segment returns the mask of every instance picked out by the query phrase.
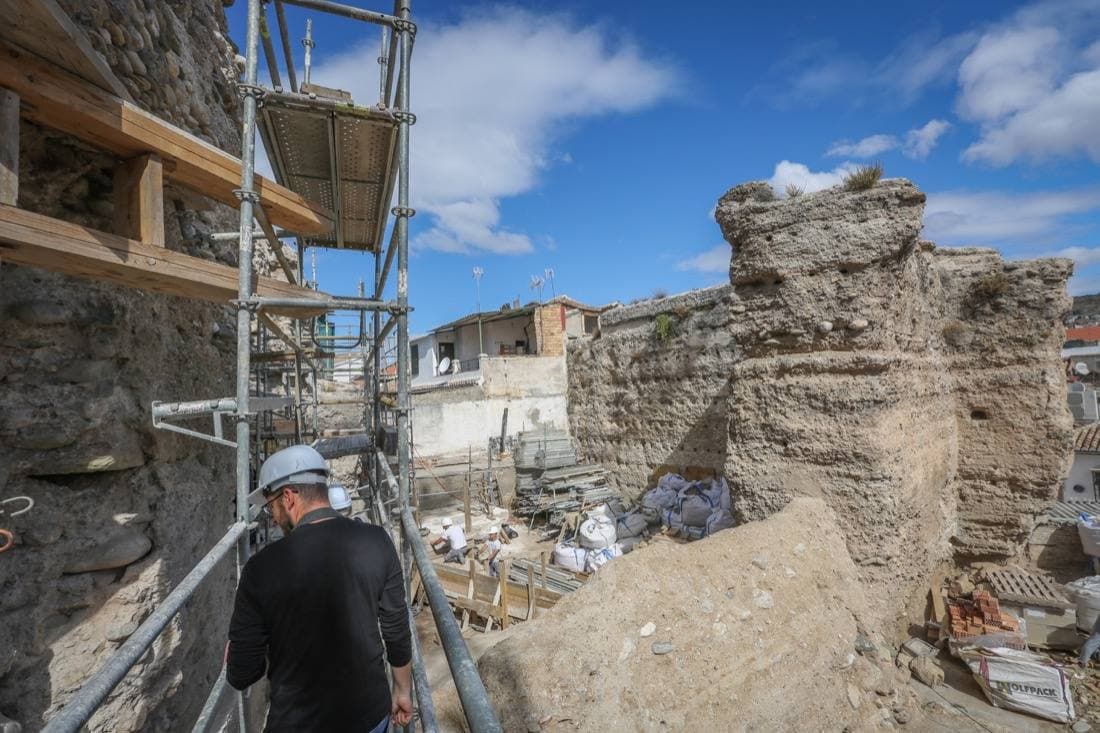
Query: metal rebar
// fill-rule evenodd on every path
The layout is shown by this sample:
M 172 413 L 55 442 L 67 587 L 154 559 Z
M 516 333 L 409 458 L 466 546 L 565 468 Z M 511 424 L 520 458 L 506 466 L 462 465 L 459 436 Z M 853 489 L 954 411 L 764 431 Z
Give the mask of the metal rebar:
M 326 0 L 284 0 L 289 4 L 305 8 L 324 12 L 361 21 L 392 26 L 397 22 L 398 18 L 392 15 L 350 6 Z
M 75 733 L 87 722 L 112 691 L 147 651 L 162 631 L 218 563 L 232 548 L 239 537 L 247 538 L 247 523 L 237 522 L 226 533 L 92 677 L 73 694 L 61 709 L 43 729 L 43 733 Z
M 275 0 L 275 6 L 277 21 L 279 27 L 281 43 L 283 51 L 291 91 L 296 93 L 298 90 L 296 75 L 289 37 L 288 27 L 285 16 L 285 9 L 282 0 Z
M 260 34 L 266 62 L 273 87 L 279 92 L 282 88 L 282 84 L 277 61 L 267 22 L 266 12 L 263 12 L 260 17 Z

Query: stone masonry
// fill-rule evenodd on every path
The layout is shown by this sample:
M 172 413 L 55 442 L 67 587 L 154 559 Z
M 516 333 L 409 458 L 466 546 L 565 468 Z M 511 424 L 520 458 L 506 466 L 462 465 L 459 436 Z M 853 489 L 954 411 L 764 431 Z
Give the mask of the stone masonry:
M 234 315 L 230 309 L 4 264 L 0 276 L 0 496 L 29 495 L 38 503 L 29 514 L 0 522 L 16 534 L 17 546 L 0 556 L 0 713 L 34 731 L 99 667 L 223 533 L 233 519 L 233 455 L 228 449 L 151 428 L 150 402 L 224 396 L 233 393 Z M 239 151 L 236 49 L 228 42 L 221 1 L 59 0 L 142 107 L 236 155 Z M 177 730 L 190 727 L 218 672 L 233 587 L 231 562 L 224 562 L 89 724 L 91 731 Z M 107 231 L 111 230 L 113 158 L 64 135 L 22 123 L 20 207 Z M 210 242 L 207 233 L 238 228 L 236 211 L 168 184 L 165 191 L 167 247 L 193 255 L 236 264 L 236 244 Z
M 993 250 L 942 250 L 920 239 L 924 195 L 907 180 L 887 180 L 864 192 L 831 190 L 780 201 L 759 200 L 760 183 L 732 188 L 719 202 L 715 215 L 733 250 L 729 285 L 618 309 L 602 316 L 602 338 L 570 346 L 569 359 L 571 426 L 585 458 L 610 466 L 623 488 L 639 494 L 667 469 L 696 474 L 721 472 L 730 480 L 738 521 L 763 519 L 797 496 L 822 497 L 842 519 L 849 550 L 864 580 L 880 592 L 870 594 L 875 615 L 886 627 L 904 615 L 905 604 L 925 590 L 932 570 L 946 559 L 1005 559 L 1016 554 L 1044 501 L 1054 497 L 1070 455 L 1073 427 L 1061 396 L 1060 319 L 1070 304 L 1064 287 L 1072 266 L 1062 259 L 1004 263 Z

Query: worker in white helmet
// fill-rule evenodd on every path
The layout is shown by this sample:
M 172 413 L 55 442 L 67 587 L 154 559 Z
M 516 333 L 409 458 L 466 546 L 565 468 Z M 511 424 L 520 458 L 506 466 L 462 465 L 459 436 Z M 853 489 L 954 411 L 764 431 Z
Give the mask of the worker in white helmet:
M 442 532 L 440 537 L 431 543 L 436 552 L 445 551 L 444 562 L 463 563 L 468 549 L 467 541 L 463 529 L 457 525 L 453 524 L 449 517 L 443 517 L 442 522 Z
M 242 570 L 231 619 L 226 654 L 226 678 L 234 688 L 242 691 L 266 675 L 271 683 L 266 731 L 386 731 L 391 723 L 404 727 L 412 720 L 411 639 L 401 563 L 388 533 L 379 526 L 348 520 L 329 504 L 328 466 L 317 450 L 305 445 L 287 448 L 270 456 L 259 469 L 259 486 L 249 499 L 265 508 L 288 535 L 251 556 Z M 387 660 L 392 674 L 392 692 L 387 673 Z
M 499 528 L 494 526 L 489 529 L 486 545 L 489 553 L 486 560 L 491 577 L 499 577 L 499 570 L 500 555 L 502 548 L 502 544 L 499 538 Z
M 341 484 L 335 483 L 328 486 L 328 499 L 331 507 L 345 517 L 350 517 L 352 509 L 352 501 L 348 490 Z

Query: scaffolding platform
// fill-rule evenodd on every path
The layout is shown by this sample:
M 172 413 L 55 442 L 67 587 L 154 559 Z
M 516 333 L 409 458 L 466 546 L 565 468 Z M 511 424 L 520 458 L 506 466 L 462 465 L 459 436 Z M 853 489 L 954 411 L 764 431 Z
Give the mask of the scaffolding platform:
M 306 199 L 334 213 L 335 231 L 310 237 L 311 244 L 378 253 L 386 224 L 397 167 L 395 160 L 399 122 L 391 111 L 374 107 L 355 106 L 347 101 L 311 95 L 267 91 L 258 118 L 260 132 L 278 182 Z

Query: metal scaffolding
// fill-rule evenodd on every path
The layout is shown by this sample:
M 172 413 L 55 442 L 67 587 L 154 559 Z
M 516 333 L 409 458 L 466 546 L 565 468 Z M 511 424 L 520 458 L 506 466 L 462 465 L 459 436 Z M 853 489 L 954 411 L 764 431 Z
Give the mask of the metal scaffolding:
M 250 555 L 250 530 L 255 529 L 248 503 L 252 473 L 266 456 L 284 445 L 321 439 L 316 413 L 320 402 L 317 381 L 328 355 L 358 353 L 362 363 L 365 433 L 324 446 L 331 456 L 345 449 L 360 455 L 368 478 L 363 497 L 373 520 L 387 528 L 399 545 L 407 585 L 415 567 L 422 580 L 470 730 L 493 733 L 501 728 L 423 542 L 410 505 L 411 456 L 408 270 L 410 156 L 410 129 L 416 120 L 410 109 L 411 56 L 416 32 L 408 0 L 395 0 L 392 15 L 321 0 L 274 0 L 275 15 L 286 66 L 287 87 L 280 73 L 264 0 L 248 0 L 242 116 L 238 233 L 213 237 L 239 240 L 235 396 L 153 405 L 153 426 L 234 448 L 236 455 L 235 521 L 221 539 L 154 612 L 44 728 L 50 733 L 80 730 L 222 558 L 235 546 L 237 578 Z M 312 28 L 306 26 L 304 82 L 297 82 L 284 4 L 382 26 L 378 103 L 370 108 L 356 106 L 349 97 L 311 83 Z M 374 256 L 373 285 L 354 297 L 257 295 L 252 272 L 254 241 L 266 239 L 290 285 L 306 285 L 303 259 L 308 247 L 338 247 L 369 252 Z M 258 130 L 266 144 L 278 182 L 308 201 L 332 212 L 333 231 L 305 236 L 273 229 L 254 181 L 255 143 Z M 409 612 L 413 638 L 414 724 L 408 729 L 438 730 L 416 630 Z M 201 732 L 226 723 L 218 714 L 227 684 L 223 667 L 193 728 Z M 318 333 L 317 316 L 339 311 L 359 316 L 357 334 Z M 244 693 L 236 695 L 236 723 L 242 732 L 250 730 Z M 396 431 L 396 477 L 383 450 L 387 430 Z M 203 416 L 214 421 L 210 434 L 180 424 Z M 297 264 L 293 266 L 282 250 L 282 239 L 297 239 Z M 261 51 L 274 89 L 258 84 Z M 395 299 L 384 299 L 389 272 L 396 265 Z M 235 423 L 233 441 L 224 436 L 222 419 L 230 415 Z M 382 247 L 390 214 L 393 218 L 388 246 Z M 271 317 L 273 313 L 293 320 L 290 328 Z M 396 188 L 397 202 L 387 212 Z

